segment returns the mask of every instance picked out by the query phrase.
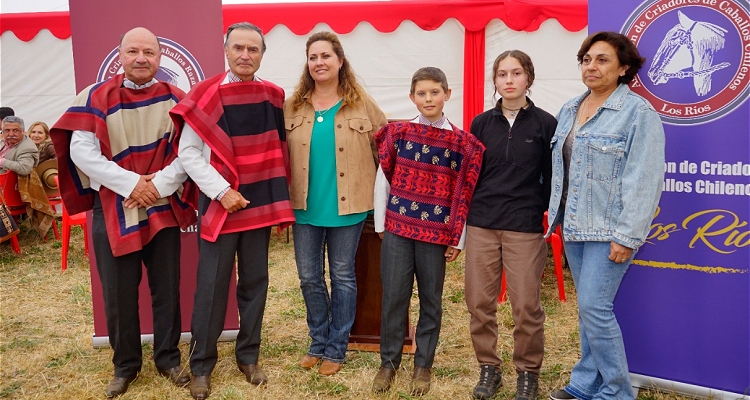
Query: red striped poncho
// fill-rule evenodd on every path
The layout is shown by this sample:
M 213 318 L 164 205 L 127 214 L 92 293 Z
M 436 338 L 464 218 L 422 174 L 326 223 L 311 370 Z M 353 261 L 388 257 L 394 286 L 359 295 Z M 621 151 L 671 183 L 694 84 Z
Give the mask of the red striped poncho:
M 275 225 L 288 226 L 295 221 L 289 197 L 290 166 L 284 126 L 283 110 L 284 90 L 268 81 L 255 81 L 221 84 L 226 74 L 220 74 L 195 85 L 186 98 L 170 112 L 175 124 L 180 131 L 185 123 L 189 124 L 211 150 L 210 165 L 218 171 L 231 187 L 239 192 L 250 202 L 243 210 L 228 214 L 219 201 L 211 200 L 202 213 L 200 230 L 202 239 L 214 242 L 220 234 L 245 231 Z M 190 201 L 197 203 L 198 190 L 194 190 Z
M 446 130 L 412 122 L 395 122 L 387 125 L 375 134 L 381 167 L 391 186 L 386 210 L 385 229 L 393 234 L 421 241 L 443 245 L 456 246 L 461 237 L 476 183 L 480 172 L 485 147 L 475 136 L 453 126 L 453 130 Z
M 94 84 L 83 90 L 53 127 L 50 133 L 58 158 L 58 175 L 62 197 L 67 211 L 73 214 L 89 210 L 93 207 L 94 191 L 90 186 L 88 177 L 74 165 L 70 157 L 70 143 L 73 131 L 78 130 L 93 132 L 100 143 L 101 151 L 105 157 L 127 170 L 146 175 L 159 171 L 175 160 L 178 136 L 167 112 L 185 95 L 179 88 L 161 81 L 143 89 L 134 90 L 122 86 L 124 75 L 120 74 L 104 82 Z M 146 244 L 163 228 L 180 226 L 186 228 L 195 222 L 195 210 L 180 200 L 181 189 L 167 198 L 160 199 L 151 207 L 127 209 L 123 206 L 124 198 L 103 185 L 99 190 L 109 242 L 114 255 L 119 256 L 138 251 Z

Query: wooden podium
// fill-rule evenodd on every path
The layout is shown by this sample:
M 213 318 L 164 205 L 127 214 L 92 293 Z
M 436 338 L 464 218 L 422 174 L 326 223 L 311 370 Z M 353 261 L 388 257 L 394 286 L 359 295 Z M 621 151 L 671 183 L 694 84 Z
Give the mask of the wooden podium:
M 348 350 L 355 350 L 379 352 L 380 332 L 382 304 L 382 287 L 380 271 L 380 252 L 382 240 L 375 231 L 372 217 L 368 216 L 365 222 L 355 260 L 355 269 L 357 284 L 357 303 L 355 320 L 349 338 Z M 414 340 L 415 328 L 411 326 L 407 315 L 407 330 L 405 334 L 403 353 L 413 354 L 416 348 Z

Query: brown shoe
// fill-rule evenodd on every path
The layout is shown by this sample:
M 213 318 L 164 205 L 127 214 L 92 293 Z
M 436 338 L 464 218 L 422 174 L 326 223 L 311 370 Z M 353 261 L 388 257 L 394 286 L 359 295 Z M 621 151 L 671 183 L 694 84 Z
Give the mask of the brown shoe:
M 427 368 L 417 367 L 415 366 L 411 383 L 411 395 L 416 396 L 421 396 L 425 394 L 429 391 L 431 382 L 431 369 Z
M 298 364 L 299 366 L 305 369 L 310 369 L 316 365 L 320 360 L 321 358 L 308 355 L 304 355 Z
M 374 379 L 373 384 L 373 389 L 376 393 L 380 393 L 388 391 L 395 377 L 396 373 L 396 369 L 381 366 L 377 374 Z
M 200 376 L 193 375 L 189 385 L 190 393 L 193 399 L 199 400 L 203 400 L 207 399 L 209 395 L 211 390 L 210 375 Z
M 252 364 L 244 365 L 237 363 L 238 367 L 241 372 L 245 375 L 247 381 L 252 384 L 257 386 L 267 384 L 267 378 L 264 372 L 258 364 Z
M 187 386 L 190 382 L 190 377 L 186 369 L 181 368 L 178 364 L 178 366 L 165 370 L 157 369 L 159 374 L 165 377 L 169 377 L 171 381 L 175 386 L 179 387 L 183 387 Z
M 137 378 L 138 374 L 128 377 L 114 377 L 109 383 L 105 390 L 107 397 L 112 398 L 123 394 L 127 392 L 130 383 L 131 383 Z
M 319 370 L 320 375 L 328 376 L 332 375 L 338 372 L 341 368 L 342 363 L 337 363 L 325 360 L 321 363 Z

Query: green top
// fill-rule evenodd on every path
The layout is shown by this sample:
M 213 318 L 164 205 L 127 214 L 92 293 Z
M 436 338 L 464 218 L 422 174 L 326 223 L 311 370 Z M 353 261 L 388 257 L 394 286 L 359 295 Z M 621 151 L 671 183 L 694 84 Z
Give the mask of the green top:
M 338 215 L 338 203 L 335 133 L 334 117 L 341 105 L 341 100 L 330 108 L 322 112 L 316 111 L 312 133 L 308 171 L 309 178 L 306 210 L 298 209 L 294 210 L 297 223 L 325 227 L 337 227 L 354 225 L 365 219 L 367 212 L 344 215 Z

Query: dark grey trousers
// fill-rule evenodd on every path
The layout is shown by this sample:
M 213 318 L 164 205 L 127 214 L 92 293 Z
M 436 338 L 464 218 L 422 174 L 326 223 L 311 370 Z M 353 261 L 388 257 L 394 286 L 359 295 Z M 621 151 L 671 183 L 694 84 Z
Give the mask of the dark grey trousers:
M 210 375 L 216 364 L 218 356 L 217 341 L 223 329 L 227 307 L 230 279 L 235 279 L 233 268 L 236 254 L 238 272 L 237 297 L 240 319 L 240 327 L 236 342 L 235 354 L 237 362 L 244 365 L 257 363 L 261 339 L 261 329 L 268 287 L 268 252 L 270 236 L 270 227 L 219 235 L 216 242 L 210 242 L 199 238 L 199 259 L 191 327 L 192 332 L 190 365 L 192 373 L 199 376 Z
M 414 280 L 416 276 L 420 308 L 415 340 L 417 347 L 414 359 L 414 366 L 431 368 L 433 363 L 442 320 L 442 297 L 446 266 L 445 257 L 446 246 L 428 243 L 395 235 L 385 232 L 381 250 L 381 277 L 383 289 L 380 346 L 381 366 L 397 369 L 401 363 L 404 340 L 407 330 L 407 319 Z
M 162 229 L 139 251 L 117 257 L 113 256 L 108 237 L 101 202 L 97 194 L 94 202 L 92 227 L 93 245 L 104 298 L 106 321 L 110 344 L 114 351 L 112 360 L 114 365 L 114 375 L 118 377 L 130 377 L 141 371 L 142 361 L 138 300 L 139 296 L 138 289 L 142 276 L 142 264 L 146 266 L 151 298 L 153 317 L 154 341 L 153 349 L 155 365 L 160 369 L 169 369 L 180 365 L 180 352 L 178 347 L 181 330 L 181 324 L 179 296 L 180 268 L 180 231 L 178 227 Z

